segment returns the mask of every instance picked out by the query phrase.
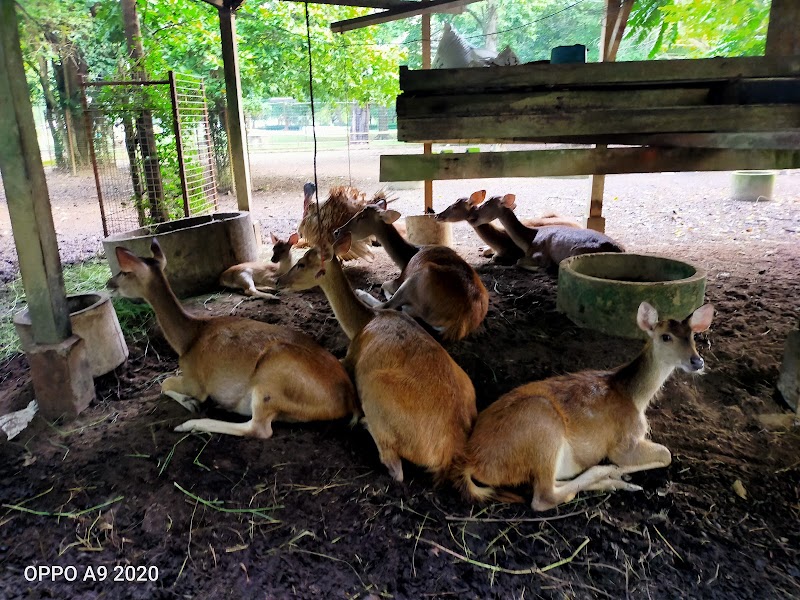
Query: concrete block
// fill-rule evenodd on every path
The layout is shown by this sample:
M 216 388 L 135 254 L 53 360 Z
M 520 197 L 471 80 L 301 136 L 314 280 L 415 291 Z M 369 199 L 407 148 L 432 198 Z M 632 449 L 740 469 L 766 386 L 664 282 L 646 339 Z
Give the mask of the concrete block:
M 26 352 L 30 365 L 34 389 L 40 412 L 47 420 L 62 417 L 74 418 L 87 407 L 95 397 L 94 385 L 84 339 L 74 335 L 58 344 L 35 344 Z

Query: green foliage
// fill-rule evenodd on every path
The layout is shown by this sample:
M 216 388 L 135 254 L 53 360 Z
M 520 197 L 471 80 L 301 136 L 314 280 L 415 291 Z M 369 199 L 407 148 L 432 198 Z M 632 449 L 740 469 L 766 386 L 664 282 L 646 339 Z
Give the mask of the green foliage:
M 13 323 L 13 315 L 25 308 L 25 296 L 21 278 L 17 279 L 5 286 L 0 294 L 0 364 L 21 351 L 19 341 Z M 106 260 L 94 259 L 84 262 L 65 266 L 63 272 L 66 294 L 89 293 L 104 289 L 111 274 Z M 126 340 L 134 342 L 145 338 L 152 319 L 152 312 L 146 304 L 137 304 L 123 298 L 113 298 L 113 304 L 122 330 Z
M 742 56 L 763 55 L 765 45 L 770 5 L 770 0 L 731 0 L 727 3 L 713 0 L 637 0 L 633 7 L 629 21 L 627 37 L 650 47 L 647 58 L 698 58 L 718 56 Z

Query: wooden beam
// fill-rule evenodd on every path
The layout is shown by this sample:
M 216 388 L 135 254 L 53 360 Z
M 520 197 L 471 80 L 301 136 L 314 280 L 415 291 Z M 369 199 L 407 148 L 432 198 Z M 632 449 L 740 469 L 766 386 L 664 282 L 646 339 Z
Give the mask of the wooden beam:
M 796 0 L 772 0 L 771 4 L 765 52 L 766 56 L 796 55 L 800 54 L 800 3 Z
M 33 338 L 36 344 L 58 344 L 70 337 L 71 329 L 49 196 L 39 148 L 20 46 L 14 0 L 0 0 L 0 129 L 3 133 L 3 142 L 0 146 L 0 168 L 29 311 L 31 316 Z
M 537 141 L 541 143 L 565 143 L 580 144 L 601 143 L 623 145 L 649 145 L 671 147 L 723 148 L 736 149 L 800 149 L 800 128 L 795 130 L 722 133 L 690 133 L 633 135 L 595 136 L 583 138 L 578 136 L 559 138 L 544 138 Z
M 219 13 L 221 40 L 226 90 L 228 133 L 231 152 L 231 163 L 233 167 L 234 185 L 239 210 L 249 211 L 251 204 L 251 186 L 249 160 L 247 150 L 246 131 L 242 101 L 242 94 L 238 60 L 238 47 L 234 12 L 226 8 L 219 8 Z
M 435 13 L 462 7 L 481 0 L 430 0 L 423 2 L 415 2 L 415 6 L 396 8 L 347 20 L 332 23 L 330 27 L 334 33 L 339 33 L 419 15 Z
M 800 150 L 735 150 L 723 149 L 638 147 L 632 148 L 583 149 L 500 152 L 423 155 L 383 155 L 380 159 L 380 181 L 405 181 L 423 178 L 437 180 L 484 178 L 568 176 L 573 175 L 610 174 L 691 171 L 724 171 L 742 169 L 800 169 Z
M 664 60 L 551 65 L 538 63 L 477 69 L 438 69 L 434 73 L 400 67 L 400 89 L 409 93 L 443 94 L 501 90 L 505 92 L 580 86 L 585 87 L 601 87 L 611 84 L 623 84 L 627 85 L 660 83 L 676 85 L 682 83 L 701 84 L 705 82 L 726 81 L 739 78 L 800 77 L 800 55 L 789 56 L 718 58 L 682 60 Z
M 392 9 L 419 6 L 420 0 L 310 0 L 309 4 L 321 4 L 343 6 L 349 6 L 382 9 Z M 307 0 L 287 0 L 290 1 L 303 3 Z
M 776 131 L 800 128 L 800 105 L 754 105 L 746 106 L 727 105 L 723 106 L 704 106 L 615 110 L 608 109 L 497 116 L 409 118 L 398 120 L 398 140 L 408 142 L 489 143 L 536 142 L 540 137 L 603 136 L 626 134 L 704 133 L 762 131 Z

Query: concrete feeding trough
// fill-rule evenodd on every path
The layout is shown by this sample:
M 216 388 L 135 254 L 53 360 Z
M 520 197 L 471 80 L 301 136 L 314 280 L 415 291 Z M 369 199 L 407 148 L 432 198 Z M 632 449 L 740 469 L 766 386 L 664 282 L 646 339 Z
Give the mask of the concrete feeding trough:
M 452 224 L 448 222 L 440 222 L 435 220 L 435 216 L 432 212 L 431 214 L 415 215 L 405 217 L 406 225 L 406 237 L 409 242 L 416 245 L 437 245 L 452 246 Z
M 102 243 L 113 275 L 119 271 L 115 251 L 116 246 L 122 246 L 139 256 L 150 256 L 150 246 L 153 238 L 157 239 L 167 260 L 166 274 L 173 290 L 179 298 L 211 292 L 218 289 L 218 276 L 228 268 L 239 263 L 258 260 L 259 248 L 249 212 L 234 212 L 190 217 L 145 227 L 107 237 Z
M 73 333 L 84 340 L 91 376 L 96 377 L 108 373 L 124 362 L 128 356 L 128 349 L 109 295 L 103 292 L 67 295 L 67 306 L 70 312 L 70 320 Z M 29 353 L 34 346 L 30 313 L 26 309 L 14 315 L 13 321 L 24 352 Z
M 660 318 L 683 319 L 703 304 L 706 282 L 706 271 L 686 262 L 655 255 L 623 253 L 597 253 L 577 256 L 563 260 L 559 266 L 557 301 L 558 309 L 563 312 L 576 324 L 612 335 L 633 338 L 646 337 L 636 324 L 637 309 L 642 301 L 647 301 L 657 309 Z
M 775 179 L 775 172 L 763 170 L 751 170 L 747 171 L 733 171 L 731 183 L 733 199 L 743 201 L 763 201 L 772 199 Z

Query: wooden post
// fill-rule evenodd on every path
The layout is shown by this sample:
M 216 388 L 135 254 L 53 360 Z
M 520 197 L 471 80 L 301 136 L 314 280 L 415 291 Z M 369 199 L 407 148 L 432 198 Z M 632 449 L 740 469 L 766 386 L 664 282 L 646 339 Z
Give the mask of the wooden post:
M 4 131 L 4 140 L 0 147 L 0 165 L 22 277 L 31 316 L 34 343 L 56 344 L 71 336 L 71 331 L 56 237 L 45 176 L 41 159 L 19 42 L 14 0 L 0 0 L 2 9 L 0 33 L 0 131 Z
M 35 394 L 44 418 L 56 418 L 63 415 L 74 416 L 89 405 L 94 396 L 94 388 L 84 342 L 80 337 L 72 335 L 52 214 L 22 59 L 14 0 L 0 0 L 0 130 L 5 134 L 0 148 L 0 168 L 31 321 L 31 328 L 34 344 L 27 352 Z
M 765 52 L 765 56 L 786 56 L 800 54 L 800 3 L 795 0 L 772 0 L 769 21 Z M 787 403 L 795 409 L 796 418 L 800 417 L 800 320 L 797 328 L 788 334 L 785 344 L 783 357 L 777 386 Z
M 600 45 L 600 56 L 602 61 L 611 62 L 615 60 L 618 48 L 633 4 L 633 0 L 606 0 L 605 14 L 602 25 Z M 605 175 L 592 175 L 592 180 L 586 227 L 593 230 L 601 232 L 605 232 L 605 219 L 602 215 L 605 179 Z M 607 149 L 607 145 L 597 145 L 596 148 L 601 151 Z
M 247 152 L 246 131 L 242 106 L 242 96 L 238 60 L 238 55 L 235 20 L 234 12 L 230 8 L 220 7 L 219 14 L 222 50 L 226 88 L 228 135 L 231 151 L 231 163 L 233 167 L 234 185 L 239 210 L 249 211 L 251 202 L 251 187 L 249 161 Z
M 431 16 L 429 13 L 422 15 L 422 62 L 423 69 L 431 69 Z M 424 180 L 424 213 L 428 213 L 433 212 L 433 180 Z M 423 144 L 423 155 L 432 155 L 432 143 L 428 142 Z

